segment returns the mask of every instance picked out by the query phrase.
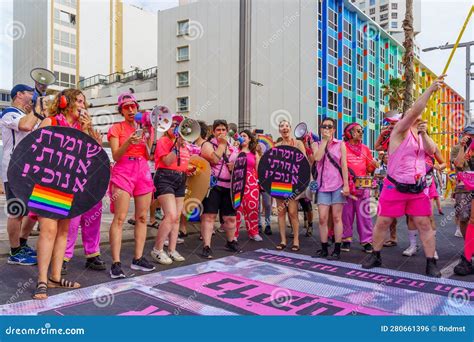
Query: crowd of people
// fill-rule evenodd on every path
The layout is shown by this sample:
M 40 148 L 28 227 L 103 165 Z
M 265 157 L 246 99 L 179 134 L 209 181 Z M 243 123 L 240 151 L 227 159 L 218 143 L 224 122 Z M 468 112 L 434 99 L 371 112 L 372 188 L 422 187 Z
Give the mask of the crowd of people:
M 378 159 L 374 158 L 369 147 L 363 144 L 364 126 L 352 122 L 344 128 L 343 140 L 336 139 L 337 120 L 327 117 L 319 124 L 319 140 L 307 134 L 303 139 L 295 138 L 290 121 L 281 121 L 278 127 L 280 136 L 276 146 L 291 146 L 302 152 L 316 171 L 313 175 L 317 190 L 313 200 L 301 197 L 274 200 L 259 185 L 257 169 L 263 153 L 254 131 L 242 130 L 237 141 L 230 138 L 228 122 L 216 119 L 211 126 L 200 120 L 200 136 L 193 142 L 186 141 L 176 130 L 184 118 L 173 114 L 171 127 L 155 140 L 155 130 L 136 123 L 135 116 L 139 111 L 139 104 L 132 93 L 123 93 L 118 98 L 117 106 L 123 120 L 112 125 L 107 134 L 113 158 L 108 194 L 112 200 L 110 209 L 114 216 L 109 231 L 112 264 L 109 271 L 111 278 L 126 278 L 121 259 L 122 233 L 133 197 L 134 209 L 134 256 L 130 264 L 131 269 L 146 272 L 155 271 L 155 265 L 144 256 L 147 225 L 158 228 L 155 244 L 149 254 L 156 263 L 165 265 L 186 261 L 176 248 L 181 239 L 187 236 L 182 213 L 186 191 L 186 179 L 195 175 L 197 171 L 190 162 L 191 155 L 199 155 L 209 163 L 214 181 L 202 203 L 200 215 L 200 233 L 203 245 L 201 256 L 208 259 L 213 257 L 212 242 L 216 220 L 220 221 L 226 239 L 225 248 L 232 253 L 240 253 L 239 228 L 244 221 L 249 240 L 262 241 L 262 234 L 271 235 L 272 202 L 276 202 L 280 240 L 275 249 L 284 251 L 288 246 L 287 221 L 291 227 L 292 246 L 288 249 L 294 253 L 300 251 L 298 206 L 303 208 L 307 237 L 312 235 L 313 217 L 312 202 L 317 203 L 320 243 L 314 257 L 341 260 L 341 251 L 350 252 L 353 241 L 353 227 L 355 222 L 362 250 L 368 254 L 361 267 L 369 269 L 382 266 L 381 248 L 397 246 L 397 219 L 406 216 L 410 244 L 403 254 L 410 257 L 418 251 L 418 234 L 426 256 L 426 275 L 441 277 L 437 265 L 436 228 L 432 207 L 437 206 L 439 214 L 443 214 L 439 200 L 442 189 L 440 173 L 447 165 L 434 141 L 430 137 L 427 123 L 422 120 L 422 114 L 432 94 L 445 84 L 441 76 L 416 101 L 407 112 L 388 116 L 374 150 L 379 151 Z M 65 278 L 78 234 L 81 227 L 87 269 L 107 270 L 100 254 L 100 232 L 102 205 L 101 201 L 86 213 L 71 219 L 56 219 L 46 218 L 26 210 L 19 215 L 9 215 L 7 226 L 11 249 L 8 264 L 38 265 L 38 281 L 33 299 L 46 299 L 48 288 L 78 288 L 81 284 Z M 34 130 L 49 126 L 62 126 L 80 130 L 102 144 L 102 137 L 93 127 L 91 118 L 87 112 L 87 99 L 79 89 L 67 89 L 57 94 L 49 105 L 31 99 L 39 89 L 20 84 L 11 89 L 12 104 L 0 114 L 4 151 L 2 165 L 2 174 L 7 201 L 16 197 L 9 186 L 7 172 L 12 152 L 24 137 Z M 474 126 L 467 126 L 458 145 L 451 150 L 450 166 L 458 172 L 472 171 L 474 156 L 470 148 L 474 132 Z M 469 224 L 473 224 L 471 205 L 471 191 L 461 181 L 455 186 L 456 216 L 462 236 L 469 235 Z M 241 206 L 235 210 L 231 198 L 231 175 L 237 156 L 243 152 L 247 156 L 246 180 Z M 473 272 L 467 238 L 466 249 L 454 271 L 464 276 Z M 28 245 L 28 238 L 35 223 L 39 222 L 40 232 L 36 250 Z M 373 198 L 378 199 L 377 217 L 374 224 L 366 204 Z M 163 216 L 159 226 L 154 216 L 155 207 L 161 208 Z M 154 169 L 150 171 L 149 160 L 154 160 Z M 329 251 L 331 239 L 334 247 Z M 261 223 L 262 212 L 265 220 Z

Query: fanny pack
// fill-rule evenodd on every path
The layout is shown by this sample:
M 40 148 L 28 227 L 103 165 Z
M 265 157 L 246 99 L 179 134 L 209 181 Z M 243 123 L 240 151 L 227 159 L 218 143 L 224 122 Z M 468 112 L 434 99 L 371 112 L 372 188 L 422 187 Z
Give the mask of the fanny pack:
M 410 184 L 400 183 L 398 182 L 389 175 L 387 175 L 387 179 L 395 185 L 398 192 L 405 193 L 417 194 L 421 193 L 427 186 L 426 182 L 426 178 L 424 177 L 419 178 L 415 184 Z

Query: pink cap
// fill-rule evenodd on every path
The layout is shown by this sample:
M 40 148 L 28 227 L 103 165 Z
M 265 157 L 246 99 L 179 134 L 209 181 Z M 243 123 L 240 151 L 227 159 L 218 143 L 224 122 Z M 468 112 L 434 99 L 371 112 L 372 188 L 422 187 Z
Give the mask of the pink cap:
M 182 122 L 184 119 L 182 115 L 173 115 L 172 118 L 172 120 L 177 122 L 178 124 Z
M 385 118 L 385 121 L 390 122 L 398 122 L 401 118 L 401 114 L 396 114 L 396 115 L 389 117 Z
M 138 107 L 138 102 L 137 102 L 135 97 L 132 93 L 126 92 L 121 94 L 120 94 L 118 98 L 118 105 L 119 109 L 125 104 L 134 102 Z

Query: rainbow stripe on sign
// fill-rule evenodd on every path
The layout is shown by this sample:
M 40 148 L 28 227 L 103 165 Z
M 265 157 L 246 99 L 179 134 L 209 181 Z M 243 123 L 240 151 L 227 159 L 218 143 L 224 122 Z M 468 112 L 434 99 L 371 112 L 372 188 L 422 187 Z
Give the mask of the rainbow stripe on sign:
M 234 208 L 238 208 L 236 207 L 240 206 L 241 200 L 241 194 L 240 192 L 234 195 Z
M 271 187 L 271 196 L 287 197 L 291 196 L 292 192 L 292 184 L 286 183 L 282 183 L 272 182 Z
M 263 134 L 259 134 L 261 135 L 258 135 L 258 143 L 262 144 L 265 147 L 265 151 L 264 152 L 274 147 L 274 143 L 272 139 L 268 136 Z
M 65 216 L 69 214 L 74 196 L 54 189 L 49 188 L 36 184 L 31 195 L 29 199 L 28 205 L 29 207 L 38 209 L 53 213 L 59 214 Z

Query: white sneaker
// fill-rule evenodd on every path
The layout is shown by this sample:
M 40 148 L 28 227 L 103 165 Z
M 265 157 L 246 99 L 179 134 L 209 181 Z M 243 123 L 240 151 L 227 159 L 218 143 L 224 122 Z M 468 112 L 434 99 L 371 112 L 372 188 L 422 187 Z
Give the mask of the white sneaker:
M 251 238 L 249 239 L 259 242 L 263 241 L 263 238 L 258 234 L 254 236 L 249 237 Z
M 457 237 L 463 238 L 460 228 L 461 227 L 457 227 L 455 232 L 454 236 Z
M 168 265 L 172 264 L 173 260 L 162 250 L 160 250 L 160 251 L 154 248 L 153 249 L 150 254 L 151 254 L 151 256 L 156 262 L 164 265 Z
M 175 250 L 176 251 L 170 252 L 168 250 L 168 256 L 174 261 L 181 262 L 185 261 L 185 258 L 181 255 Z
M 405 256 L 411 257 L 411 256 L 415 255 L 418 250 L 418 245 L 411 245 L 406 249 L 404 250 L 402 254 Z
M 437 252 L 435 249 L 434 258 L 435 260 L 439 260 L 439 257 Z
M 184 239 L 178 237 L 177 240 L 177 244 L 182 244 L 184 243 Z M 170 246 L 169 245 L 169 240 L 167 240 L 169 239 L 165 240 L 164 245 L 166 247 Z

